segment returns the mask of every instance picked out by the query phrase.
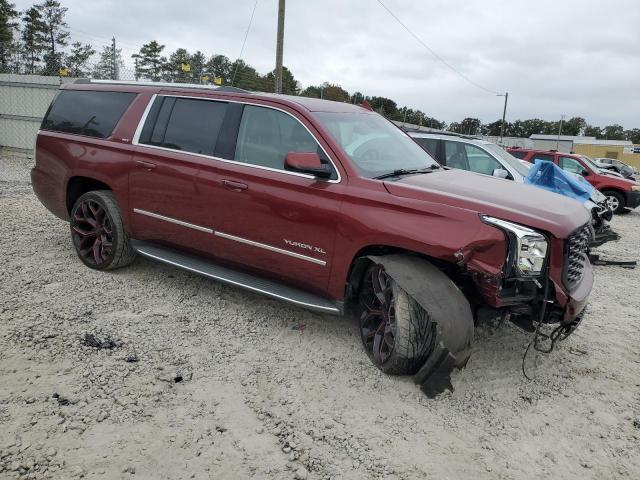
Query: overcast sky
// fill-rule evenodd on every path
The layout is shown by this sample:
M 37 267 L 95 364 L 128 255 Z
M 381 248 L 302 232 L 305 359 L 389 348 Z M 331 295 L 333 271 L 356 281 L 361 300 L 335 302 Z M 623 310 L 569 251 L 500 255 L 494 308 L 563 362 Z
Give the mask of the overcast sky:
M 589 123 L 602 126 L 620 122 L 625 128 L 640 127 L 640 0 L 536 0 L 472 0 L 462 1 L 432 0 L 383 0 L 390 10 L 440 56 L 474 82 L 496 92 L 509 91 L 508 121 L 537 117 L 549 120 L 558 120 L 561 114 L 585 117 Z M 375 0 L 288 0 L 285 24 L 284 62 L 304 86 L 328 81 L 342 85 L 348 91 L 388 97 L 446 122 L 461 120 L 465 116 L 477 117 L 486 122 L 501 118 L 503 99 L 473 86 L 449 69 L 409 35 Z M 144 0 L 61 0 L 69 8 L 67 19 L 73 39 L 102 46 L 115 36 L 126 58 L 151 38 L 165 44 L 167 53 L 179 47 L 237 58 L 255 0 L 182 0 L 175 2 Z M 259 0 L 243 59 L 263 74 L 274 68 L 277 7 L 277 0 Z M 35 2 L 13 0 L 21 11 Z

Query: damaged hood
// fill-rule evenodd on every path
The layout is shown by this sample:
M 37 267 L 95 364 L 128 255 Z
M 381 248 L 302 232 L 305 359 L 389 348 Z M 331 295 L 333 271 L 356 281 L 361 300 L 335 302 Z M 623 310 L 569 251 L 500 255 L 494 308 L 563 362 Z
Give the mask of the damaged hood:
M 558 238 L 567 238 L 569 234 L 590 221 L 589 211 L 578 201 L 525 184 L 456 169 L 438 171 L 426 174 L 405 176 L 396 181 L 384 181 L 385 188 L 391 195 L 436 203 L 450 204 L 454 198 L 456 206 L 528 226 L 532 228 L 549 232 Z

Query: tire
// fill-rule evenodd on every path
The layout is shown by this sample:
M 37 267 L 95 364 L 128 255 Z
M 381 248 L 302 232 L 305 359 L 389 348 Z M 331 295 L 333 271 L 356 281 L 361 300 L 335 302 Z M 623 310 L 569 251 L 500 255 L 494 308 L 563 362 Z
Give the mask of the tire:
M 431 320 L 428 312 L 424 309 L 388 276 L 381 265 L 373 264 L 366 270 L 359 296 L 360 312 L 360 333 L 365 350 L 371 360 L 379 369 L 388 374 L 407 375 L 415 374 L 428 359 L 435 346 L 436 334 L 436 325 Z
M 110 190 L 98 190 L 86 193 L 79 197 L 74 204 L 71 211 L 70 230 L 73 244 L 80 259 L 85 265 L 93 269 L 102 270 L 111 270 L 129 265 L 135 260 L 136 253 L 132 246 L 129 238 L 124 229 L 121 214 L 114 196 Z
M 602 193 L 607 197 L 607 201 L 609 205 L 612 209 L 615 215 L 616 214 L 626 213 L 626 203 L 624 195 L 619 192 L 612 190 L 607 190 Z

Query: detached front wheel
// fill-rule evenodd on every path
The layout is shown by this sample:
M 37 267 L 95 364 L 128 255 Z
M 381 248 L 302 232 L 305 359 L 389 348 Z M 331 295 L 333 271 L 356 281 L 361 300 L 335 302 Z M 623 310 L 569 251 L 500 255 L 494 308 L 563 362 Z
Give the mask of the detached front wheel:
M 426 361 L 434 347 L 436 333 L 435 325 L 430 319 L 428 313 L 409 296 L 385 271 L 381 265 L 373 264 L 365 273 L 359 295 L 360 311 L 359 325 L 363 345 L 371 361 L 380 369 L 386 373 L 395 374 L 414 374 Z
M 135 252 L 130 243 L 129 238 L 124 230 L 121 215 L 112 191 L 100 190 L 84 193 L 72 206 L 70 228 L 72 240 L 77 253 L 82 262 L 90 268 L 101 270 L 108 270 L 122 267 L 131 263 L 135 257 Z

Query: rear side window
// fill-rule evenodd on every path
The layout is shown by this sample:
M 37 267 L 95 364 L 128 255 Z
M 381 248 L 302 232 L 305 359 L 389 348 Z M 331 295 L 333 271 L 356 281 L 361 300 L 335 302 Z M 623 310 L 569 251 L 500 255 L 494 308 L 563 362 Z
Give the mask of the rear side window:
M 523 151 L 511 150 L 508 152 L 513 156 L 519 159 L 523 159 L 527 156 L 527 152 Z
M 227 109 L 227 103 L 215 101 L 185 98 L 165 97 L 160 97 L 156 101 L 143 128 L 139 143 L 153 145 L 188 152 L 213 156 L 216 144 Z
M 533 162 L 534 164 L 536 160 L 546 161 L 550 161 L 553 162 L 553 156 L 551 155 L 535 153 L 531 160 L 532 164 Z
M 42 129 L 60 132 L 78 134 L 92 137 L 103 138 L 109 137 L 121 117 L 136 95 L 135 93 L 92 91 L 62 90 L 58 94 L 49 109 L 42 123 Z

